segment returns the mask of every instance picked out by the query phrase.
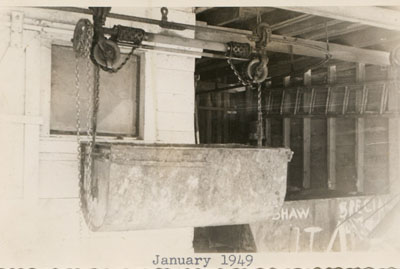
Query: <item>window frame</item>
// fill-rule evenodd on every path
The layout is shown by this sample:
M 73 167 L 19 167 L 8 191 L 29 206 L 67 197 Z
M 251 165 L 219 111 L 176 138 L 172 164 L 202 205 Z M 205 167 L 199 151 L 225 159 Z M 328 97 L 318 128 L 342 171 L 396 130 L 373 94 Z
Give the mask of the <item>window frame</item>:
M 48 51 L 41 57 L 47 70 L 42 70 L 41 74 L 42 87 L 41 85 L 42 97 L 42 109 L 43 123 L 40 130 L 42 140 L 71 142 L 77 140 L 76 133 L 72 134 L 52 133 L 50 128 L 51 116 L 51 95 L 52 89 L 51 85 L 52 73 L 52 46 L 60 46 L 67 47 L 72 49 L 72 43 L 65 40 L 57 39 L 42 39 L 42 43 Z M 136 113 L 136 135 L 125 135 L 121 136 L 118 134 L 96 135 L 96 140 L 99 142 L 114 142 L 116 141 L 124 143 L 137 142 L 143 141 L 144 117 L 144 76 L 142 76 L 144 69 L 145 51 L 137 50 L 133 53 L 137 58 L 137 76 L 138 80 L 136 83 L 136 98 L 137 102 Z M 90 141 L 89 137 L 81 131 L 80 140 L 83 141 Z M 131 48 L 124 47 L 120 47 L 121 51 L 121 54 L 128 54 Z

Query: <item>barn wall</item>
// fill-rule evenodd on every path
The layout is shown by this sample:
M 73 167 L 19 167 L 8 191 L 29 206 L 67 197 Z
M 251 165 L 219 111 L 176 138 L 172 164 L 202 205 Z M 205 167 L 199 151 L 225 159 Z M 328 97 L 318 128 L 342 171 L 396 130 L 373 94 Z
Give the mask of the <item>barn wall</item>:
M 2 84 L 0 91 L 0 140 L 2 150 L 0 154 L 0 182 L 1 216 L 8 219 L 6 227 L 2 226 L 0 237 L 3 242 L 0 246 L 1 260 L 16 257 L 22 262 L 23 258 L 49 264 L 56 261 L 58 266 L 76 261 L 82 266 L 86 263 L 91 266 L 108 264 L 137 265 L 144 261 L 149 264 L 153 255 L 163 253 L 185 252 L 192 253 L 193 228 L 166 230 L 156 230 L 110 233 L 93 233 L 88 230 L 81 216 L 78 195 L 77 150 L 76 136 L 58 136 L 49 134 L 51 82 L 51 45 L 56 44 L 69 46 L 75 24 L 78 19 L 85 16 L 81 14 L 30 8 L 11 8 L 0 10 L 0 80 Z M 194 58 L 178 55 L 170 55 L 151 52 L 140 52 L 141 66 L 140 95 L 141 101 L 139 127 L 139 138 L 145 142 L 194 143 L 193 124 L 194 98 Z M 125 9 L 115 8 L 114 12 L 160 19 L 160 9 Z M 194 24 L 194 16 L 189 9 L 170 9 L 169 18 L 175 21 Z M 146 31 L 160 32 L 158 26 L 144 27 Z M 106 24 L 132 24 L 110 19 Z M 179 35 L 193 37 L 193 31 L 185 31 Z M 53 256 L 44 258 L 40 255 L 50 250 Z M 13 225 L 17 222 L 25 225 Z M 118 246 L 118 253 L 113 251 Z

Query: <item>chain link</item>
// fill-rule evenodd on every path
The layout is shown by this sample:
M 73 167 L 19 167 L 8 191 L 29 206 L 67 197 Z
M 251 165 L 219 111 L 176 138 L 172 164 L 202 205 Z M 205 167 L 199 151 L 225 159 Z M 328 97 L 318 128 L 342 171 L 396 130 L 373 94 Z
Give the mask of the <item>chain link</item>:
M 231 58 L 230 56 L 227 60 L 228 63 L 230 67 L 233 71 L 239 82 L 244 86 L 250 86 L 253 84 L 250 81 L 246 80 L 241 76 L 239 72 L 236 68 L 232 62 Z
M 262 107 L 262 83 L 258 84 L 258 90 L 257 88 L 258 93 L 257 100 L 258 104 L 257 105 L 258 112 L 257 125 L 257 143 L 258 147 L 260 147 L 262 146 L 263 134 L 263 126 Z
M 75 94 L 76 108 L 76 127 L 77 147 L 77 153 L 78 167 L 78 171 L 79 187 L 81 187 L 82 183 L 81 184 L 82 179 L 81 162 L 81 145 L 80 132 L 81 126 L 80 115 L 81 111 L 80 106 L 80 87 L 79 82 L 80 84 L 79 69 L 79 58 L 75 58 L 75 86 L 76 90 Z
M 258 112 L 257 123 L 257 143 L 258 147 L 262 147 L 263 133 L 263 128 L 262 107 L 262 84 L 257 82 L 258 86 L 257 91 L 258 91 L 257 98 L 257 108 Z M 243 78 L 232 62 L 231 55 L 232 57 L 232 49 L 230 49 L 230 54 L 227 60 L 228 63 L 230 67 L 233 71 L 238 80 L 243 86 L 253 88 L 254 84 L 252 81 Z
M 91 119 L 93 112 L 92 100 L 93 96 L 92 91 L 91 74 L 90 70 L 91 70 L 90 60 L 88 56 L 86 63 L 86 88 L 88 96 L 88 108 L 86 118 L 86 129 L 87 141 L 88 139 L 85 155 L 88 158 L 85 158 L 85 178 L 85 182 L 91 181 L 92 173 L 91 175 L 92 167 L 92 150 L 93 146 L 92 141 L 92 132 Z
M 125 66 L 132 56 L 134 52 L 135 48 L 136 47 L 132 47 L 130 52 L 129 53 L 125 58 L 121 64 L 116 68 L 109 68 L 99 64 L 94 58 L 93 56 L 93 58 L 97 64 L 102 70 L 107 72 L 110 73 L 115 73 L 117 72 Z
M 90 51 L 93 35 L 93 26 L 86 20 L 79 20 L 75 29 L 73 43 L 74 43 L 75 59 L 75 85 L 76 91 L 75 95 L 76 107 L 76 122 L 77 148 L 78 176 L 79 181 L 78 185 L 79 189 L 79 206 L 82 213 L 86 212 L 84 202 L 86 206 L 86 191 L 88 187 L 83 185 L 91 182 L 92 148 L 91 140 L 90 137 L 92 136 L 89 117 L 90 118 L 92 113 L 91 102 L 88 103 L 86 130 L 89 140 L 87 146 L 84 148 L 86 157 L 84 163 L 82 162 L 81 131 L 81 111 L 80 78 L 80 59 L 86 59 L 86 87 L 89 94 L 89 100 L 92 95 L 90 94 L 92 86 L 90 76 L 91 78 L 91 70 Z M 84 213 L 82 217 L 86 217 Z M 84 168 L 83 170 L 82 164 Z

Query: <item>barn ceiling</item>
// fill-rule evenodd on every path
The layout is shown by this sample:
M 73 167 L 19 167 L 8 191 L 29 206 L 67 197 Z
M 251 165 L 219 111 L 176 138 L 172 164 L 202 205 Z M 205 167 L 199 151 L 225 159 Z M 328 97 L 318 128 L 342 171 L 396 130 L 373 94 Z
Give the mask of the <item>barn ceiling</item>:
M 400 7 L 385 6 L 387 7 L 321 7 L 317 8 L 297 7 L 280 8 L 272 7 L 226 7 L 196 8 L 196 19 L 211 25 L 253 31 L 257 24 L 257 15 L 259 14 L 262 22 L 267 22 L 271 27 L 273 34 L 326 42 L 356 47 L 390 52 L 395 47 L 400 45 Z M 270 65 L 280 65 L 281 67 L 276 73 L 270 75 L 278 77 L 288 72 L 281 70 L 299 70 L 313 62 L 319 62 L 311 57 L 299 56 L 292 56 L 282 53 L 269 52 Z M 197 61 L 197 72 L 206 80 L 212 80 L 229 72 L 229 66 L 221 60 L 203 58 Z M 350 69 L 355 67 L 351 63 L 331 61 L 327 64 L 335 64 L 339 66 L 346 66 Z M 322 66 L 315 69 L 325 68 Z

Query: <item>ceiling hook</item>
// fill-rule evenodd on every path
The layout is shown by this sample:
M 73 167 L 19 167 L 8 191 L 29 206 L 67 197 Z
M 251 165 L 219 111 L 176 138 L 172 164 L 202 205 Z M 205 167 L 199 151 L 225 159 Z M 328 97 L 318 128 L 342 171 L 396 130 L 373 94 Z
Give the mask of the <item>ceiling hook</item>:
M 162 19 L 160 20 L 164 21 L 168 21 L 168 16 L 167 18 L 168 12 L 168 8 L 164 7 L 161 8 Z

